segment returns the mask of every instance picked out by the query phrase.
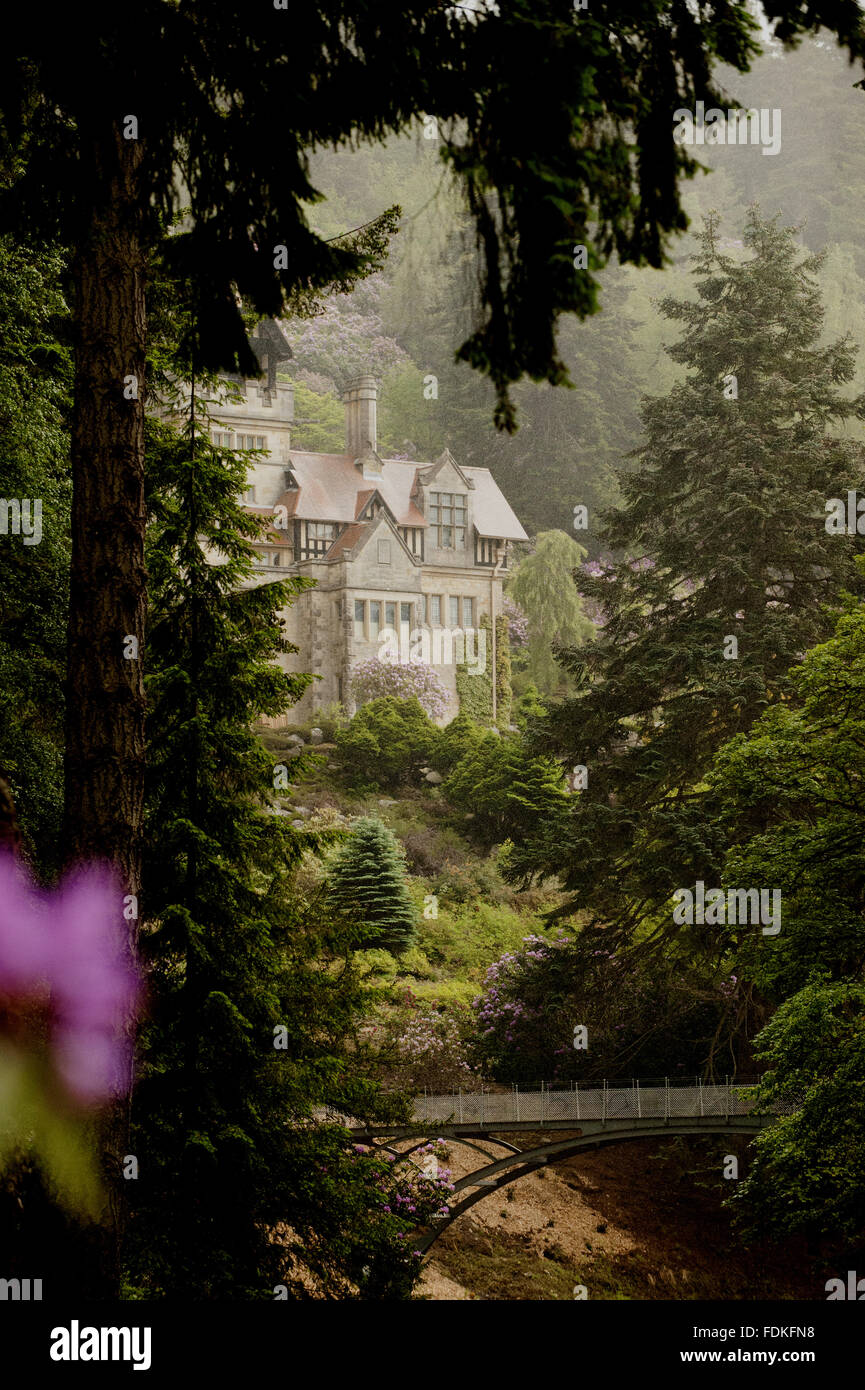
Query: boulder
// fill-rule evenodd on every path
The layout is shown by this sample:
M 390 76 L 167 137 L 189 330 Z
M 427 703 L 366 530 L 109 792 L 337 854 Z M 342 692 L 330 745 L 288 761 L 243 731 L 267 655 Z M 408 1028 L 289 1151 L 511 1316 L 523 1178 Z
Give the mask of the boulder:
M 319 728 L 312 728 L 310 731 L 310 742 L 313 744 L 321 744 L 324 740 L 324 732 Z
M 305 741 L 299 734 L 292 734 L 287 737 L 285 741 L 287 745 L 293 745 L 299 747 L 305 746 Z
M 441 784 L 444 779 L 442 775 L 435 771 L 430 771 L 425 774 L 425 780 L 429 783 L 434 785 Z

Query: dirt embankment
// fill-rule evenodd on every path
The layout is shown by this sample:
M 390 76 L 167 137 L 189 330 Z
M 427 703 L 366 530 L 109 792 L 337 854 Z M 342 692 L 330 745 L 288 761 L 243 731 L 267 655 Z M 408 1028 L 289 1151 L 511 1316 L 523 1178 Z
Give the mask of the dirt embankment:
M 733 1182 L 722 1178 L 726 1155 L 737 1154 L 741 1176 L 746 1172 L 747 1143 L 739 1137 L 721 1137 L 634 1142 L 591 1151 L 538 1171 L 477 1203 L 439 1238 L 426 1265 L 417 1296 L 434 1300 L 574 1300 L 576 1286 L 584 1285 L 588 1299 L 825 1299 L 825 1277 L 800 1241 L 747 1247 L 735 1232 L 730 1213 L 722 1204 Z M 454 1145 L 449 1165 L 458 1177 L 484 1162 L 479 1156 Z M 534 1136 L 508 1136 L 523 1149 Z

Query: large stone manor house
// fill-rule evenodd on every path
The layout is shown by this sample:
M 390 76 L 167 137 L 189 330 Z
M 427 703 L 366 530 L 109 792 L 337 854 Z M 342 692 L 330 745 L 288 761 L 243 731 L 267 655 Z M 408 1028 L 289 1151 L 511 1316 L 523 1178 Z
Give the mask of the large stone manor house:
M 277 380 L 276 362 L 292 355 L 276 324 L 265 322 L 256 330 L 256 350 L 266 375 L 240 383 L 241 401 L 217 406 L 213 441 L 229 448 L 265 449 L 268 455 L 250 464 L 246 504 L 251 512 L 275 519 L 257 551 L 257 582 L 275 582 L 290 573 L 310 577 L 317 583 L 282 611 L 286 635 L 299 651 L 281 659 L 287 671 L 312 671 L 318 676 L 284 722 L 303 720 L 336 700 L 352 711 L 351 674 L 359 663 L 381 656 L 389 633 L 405 660 L 411 639 L 426 629 L 433 639 L 424 651 L 451 697 L 443 723 L 458 713 L 454 658 L 460 655 L 460 633 L 477 632 L 482 616 L 501 614 L 503 577 L 508 571 L 510 542 L 527 539 L 526 533 L 487 468 L 461 466 L 448 450 L 431 463 L 381 458 L 377 448 L 377 384 L 371 375 L 360 375 L 344 390 L 345 450 L 335 455 L 292 449 L 293 387 Z

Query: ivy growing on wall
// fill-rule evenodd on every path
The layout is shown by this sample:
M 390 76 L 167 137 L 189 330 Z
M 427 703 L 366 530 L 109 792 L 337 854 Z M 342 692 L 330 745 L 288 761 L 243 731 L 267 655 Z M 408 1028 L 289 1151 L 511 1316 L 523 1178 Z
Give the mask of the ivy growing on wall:
M 496 635 L 497 639 L 496 660 L 497 726 L 504 731 L 509 727 L 511 720 L 511 705 L 512 697 L 510 643 L 509 634 L 509 618 L 503 614 L 496 619 Z
M 479 627 L 485 634 L 487 660 L 485 670 L 473 674 L 469 663 L 459 663 L 456 668 L 456 688 L 461 711 L 480 725 L 492 726 L 492 646 L 490 617 L 485 614 L 479 619 Z M 497 641 L 496 662 L 497 727 L 504 730 L 509 726 L 512 694 L 508 619 L 503 615 L 496 618 L 496 637 Z

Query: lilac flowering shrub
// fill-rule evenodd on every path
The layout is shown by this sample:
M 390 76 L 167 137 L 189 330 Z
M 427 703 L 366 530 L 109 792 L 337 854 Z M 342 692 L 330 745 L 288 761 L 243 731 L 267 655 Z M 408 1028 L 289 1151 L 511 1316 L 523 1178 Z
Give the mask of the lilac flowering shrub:
M 390 696 L 401 700 L 416 698 L 428 716 L 433 719 L 442 717 L 447 710 L 450 698 L 447 689 L 431 667 L 419 661 L 412 661 L 404 665 L 386 663 L 374 656 L 354 667 L 350 683 L 350 691 L 356 702 L 361 705 L 374 699 Z
M 421 1002 L 410 989 L 405 991 L 400 1005 L 390 1012 L 387 1023 L 382 1027 L 379 1045 L 387 1066 L 386 1084 L 399 1089 L 445 1091 L 454 1089 L 473 1090 L 480 1084 L 477 1071 L 470 1058 L 466 1040 L 471 1027 L 471 1016 L 468 1010 L 457 1005 L 437 1006 Z
M 400 1296 L 409 1297 L 422 1256 L 417 1244 L 419 1232 L 431 1227 L 438 1218 L 448 1216 L 454 1185 L 450 1168 L 438 1166 L 448 1152 L 443 1140 L 434 1140 L 413 1154 L 411 1160 L 400 1162 L 396 1154 L 388 1153 L 383 1156 L 366 1145 L 354 1144 L 352 1151 L 356 1165 L 365 1169 L 363 1188 L 377 1193 L 381 1216 L 373 1228 L 375 1243 L 357 1283 L 364 1297 L 371 1297 L 386 1290 L 388 1297 Z M 424 1172 L 431 1156 L 436 1161 L 428 1173 Z M 395 1280 L 394 1260 L 398 1267 Z
M 380 307 L 382 283 L 381 276 L 371 276 L 368 280 L 357 285 L 351 293 L 331 296 L 321 303 L 318 314 L 311 318 L 296 318 L 284 320 L 282 325 L 294 351 L 294 361 L 316 375 L 318 382 L 330 384 L 337 390 L 343 389 L 347 381 L 357 373 L 362 362 L 363 370 L 381 378 L 393 367 L 410 361 L 408 356 L 395 340 L 384 333 Z
M 139 978 L 123 951 L 124 927 L 122 894 L 108 869 L 97 867 L 77 871 L 54 893 L 41 892 L 29 884 L 19 863 L 9 854 L 0 854 L 0 995 L 5 1001 L 6 1045 L 30 1047 L 32 1041 L 13 1026 L 18 1004 L 42 1002 L 46 1011 L 48 1039 L 47 1060 L 69 1099 L 80 1105 L 95 1105 L 130 1089 L 130 1042 L 123 1029 L 137 998 Z
M 589 597 L 584 594 L 582 598 L 584 612 L 596 626 L 601 627 L 605 624 L 605 605 L 593 595 Z M 611 584 L 615 582 L 614 568 L 599 561 L 586 561 L 582 567 L 583 572 L 592 580 L 608 579 Z
M 473 1001 L 476 1024 L 471 1054 L 489 1077 L 528 1085 L 586 1079 L 673 1075 L 700 1071 L 720 1013 L 730 1007 L 729 987 L 707 987 L 675 963 L 645 965 L 639 958 L 616 955 L 604 945 L 603 933 L 586 931 L 574 938 L 527 936 L 521 949 L 506 952 L 487 969 L 483 993 Z M 580 1024 L 588 1029 L 588 1048 L 574 1048 L 574 1029 Z
M 510 646 L 512 650 L 521 648 L 527 645 L 529 636 L 527 616 L 519 605 L 506 595 L 503 599 L 502 611 L 507 621 Z

